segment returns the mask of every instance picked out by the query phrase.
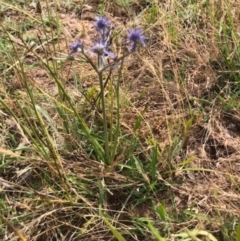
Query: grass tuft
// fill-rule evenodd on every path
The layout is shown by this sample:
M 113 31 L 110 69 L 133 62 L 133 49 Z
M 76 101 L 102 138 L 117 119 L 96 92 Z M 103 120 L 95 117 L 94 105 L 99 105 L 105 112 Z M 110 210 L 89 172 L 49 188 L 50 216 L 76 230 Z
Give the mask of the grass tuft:
M 0 52 L 1 58 L 0 71 L 0 240 L 6 241 L 77 240 L 159 240 L 240 241 L 239 216 L 239 192 L 240 188 L 239 151 L 240 136 L 239 71 L 240 42 L 239 37 L 239 1 L 216 1 L 172 1 L 122 0 L 97 2 L 93 0 L 76 2 L 72 1 L 0 1 Z M 112 38 L 105 40 L 111 44 L 104 56 L 87 52 L 99 38 L 94 21 L 104 15 L 111 23 Z M 137 49 L 134 44 L 129 46 L 128 29 L 139 28 L 140 43 L 147 46 Z M 68 47 L 75 42 L 84 44 L 84 49 L 74 51 Z M 120 59 L 111 59 L 111 51 Z M 129 49 L 137 50 L 130 54 Z

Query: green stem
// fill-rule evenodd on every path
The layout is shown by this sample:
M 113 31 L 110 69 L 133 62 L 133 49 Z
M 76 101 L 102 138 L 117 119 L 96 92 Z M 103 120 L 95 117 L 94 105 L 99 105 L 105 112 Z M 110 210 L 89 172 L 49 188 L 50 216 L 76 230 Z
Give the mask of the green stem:
M 100 83 L 101 99 L 102 104 L 103 122 L 104 134 L 105 158 L 105 162 L 108 166 L 109 165 L 111 161 L 110 159 L 109 144 L 108 135 L 107 118 L 105 104 L 104 86 L 103 79 L 103 73 L 100 71 L 98 71 L 99 83 Z M 98 55 L 98 69 L 101 70 L 103 65 L 102 60 L 102 59 L 101 55 Z
M 109 110 L 110 114 L 110 127 L 109 136 L 109 140 L 111 144 L 112 145 L 114 137 L 113 124 L 114 108 L 114 97 L 113 84 L 112 79 L 109 83 L 110 86 L 109 91 L 111 96 L 110 97 L 110 109 L 109 107 L 110 111 Z M 113 159 L 111 155 L 111 163 Z M 110 155 L 111 153 L 111 147 L 110 149 Z M 106 81 L 105 82 L 106 84 Z
M 103 81 L 103 77 L 101 72 L 99 73 L 98 73 L 100 85 L 102 107 L 103 119 L 104 135 L 105 154 L 105 161 L 108 166 L 110 164 L 109 151 L 109 145 L 108 136 L 107 119 L 105 105 L 104 87 Z
M 112 160 L 114 159 L 118 145 L 119 141 L 120 131 L 120 98 L 119 93 L 120 85 L 120 81 L 122 77 L 122 71 L 124 59 L 123 57 L 121 60 L 119 72 L 117 81 L 115 89 L 116 93 L 117 107 L 117 116 L 115 137 L 114 143 L 111 155 Z

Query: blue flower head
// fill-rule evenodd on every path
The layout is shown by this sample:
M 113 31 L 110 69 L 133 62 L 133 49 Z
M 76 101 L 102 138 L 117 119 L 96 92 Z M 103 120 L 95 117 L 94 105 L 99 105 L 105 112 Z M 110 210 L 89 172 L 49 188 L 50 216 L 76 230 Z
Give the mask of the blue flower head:
M 70 54 L 76 53 L 80 51 L 82 51 L 83 45 L 84 44 L 80 41 L 78 41 L 76 42 L 69 45 L 71 46 L 69 46 L 71 51 Z
M 101 35 L 101 37 L 102 41 L 108 41 L 110 36 L 109 37 L 111 30 L 112 26 L 110 22 L 104 17 L 101 17 L 97 18 L 97 19 L 94 24 L 96 28 Z
M 107 32 L 107 31 L 111 26 L 110 22 L 104 17 L 99 17 L 95 22 L 95 24 L 94 24 L 98 31 L 102 34 Z
M 129 35 L 128 33 L 127 41 L 130 42 L 131 46 L 130 44 L 130 52 L 134 52 L 136 50 L 137 44 L 139 44 L 143 46 L 144 47 L 146 46 L 145 41 L 147 39 L 145 35 L 143 35 L 141 30 L 139 29 L 133 29 L 129 30 Z
M 115 58 L 115 56 L 110 50 L 109 52 L 109 47 L 107 43 L 101 40 L 97 42 L 96 43 L 91 49 L 92 52 L 96 54 L 101 56 L 106 55 L 110 57 L 111 58 Z

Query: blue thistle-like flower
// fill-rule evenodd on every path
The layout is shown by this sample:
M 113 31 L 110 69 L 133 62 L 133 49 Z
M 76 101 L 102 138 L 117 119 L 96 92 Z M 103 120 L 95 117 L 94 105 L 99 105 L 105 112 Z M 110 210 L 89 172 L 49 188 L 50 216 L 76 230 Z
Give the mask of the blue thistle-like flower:
M 111 30 L 112 26 L 107 18 L 103 17 L 99 17 L 99 19 L 98 17 L 94 24 L 96 28 L 101 35 L 101 39 L 102 41 L 106 41 L 106 43 L 109 39 L 109 37 Z
M 137 44 L 139 44 L 143 46 L 144 47 L 146 46 L 145 41 L 148 38 L 144 35 L 143 35 L 141 30 L 139 29 L 132 29 L 128 31 L 130 32 L 129 33 L 127 37 L 127 41 L 131 43 L 129 51 L 132 52 L 134 52 L 136 50 Z
M 97 42 L 96 43 L 91 49 L 92 52 L 101 56 L 106 55 L 110 57 L 111 58 L 115 58 L 114 52 L 113 54 L 110 50 L 109 52 L 109 47 L 107 43 L 101 40 Z
M 77 42 L 70 44 L 70 46 L 69 46 L 71 51 L 70 54 L 76 53 L 82 50 L 83 46 L 83 43 L 81 41 L 77 41 Z
M 98 31 L 102 34 L 107 32 L 107 31 L 111 26 L 110 22 L 104 17 L 99 17 L 95 22 L 95 24 L 94 24 Z

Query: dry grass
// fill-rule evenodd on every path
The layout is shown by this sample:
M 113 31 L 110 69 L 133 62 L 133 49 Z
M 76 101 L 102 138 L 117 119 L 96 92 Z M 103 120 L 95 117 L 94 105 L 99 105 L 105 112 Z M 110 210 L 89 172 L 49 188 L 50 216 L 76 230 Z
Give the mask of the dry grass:
M 33 3 L 11 1 L 2 7 L 0 53 L 2 58 L 0 89 L 1 106 L 0 115 L 0 177 L 0 238 L 5 241 L 24 240 L 42 241 L 53 240 L 117 240 L 108 222 L 128 240 L 155 240 L 147 223 L 148 218 L 167 240 L 185 240 L 175 236 L 183 231 L 196 229 L 208 231 L 220 241 L 234 240 L 236 225 L 240 216 L 239 206 L 240 160 L 239 146 L 240 142 L 239 75 L 239 31 L 240 1 L 170 1 L 130 1 L 129 6 L 122 6 L 129 1 L 92 1 L 78 2 L 41 1 L 42 16 Z M 83 38 L 86 45 L 91 45 L 92 39 L 97 37 L 91 23 L 101 10 L 116 26 L 114 31 L 116 38 L 112 49 L 119 54 L 122 50 L 122 38 L 133 25 L 141 26 L 148 37 L 148 47 L 135 54 L 125 66 L 121 85 L 122 145 L 113 163 L 109 167 L 97 160 L 88 142 L 76 135 L 66 132 L 60 115 L 56 110 L 55 100 L 62 104 L 54 77 L 59 80 L 77 105 L 78 110 L 92 127 L 101 121 L 85 97 L 94 98 L 99 91 L 97 78 L 89 66 L 69 61 L 58 61 L 54 59 L 68 56 L 68 43 Z M 37 145 L 41 142 L 49 144 L 46 137 L 40 131 L 38 120 L 34 114 L 26 85 L 30 87 L 36 102 L 46 112 L 54 124 L 43 116 L 43 120 L 53 143 L 48 153 Z M 155 146 L 157 151 L 156 178 L 152 178 L 150 165 Z M 199 235 L 197 240 L 213 240 L 205 235 Z M 24 106 L 28 121 L 19 106 Z M 46 65 L 51 67 L 56 76 L 50 72 Z M 43 27 L 41 16 L 47 24 Z

